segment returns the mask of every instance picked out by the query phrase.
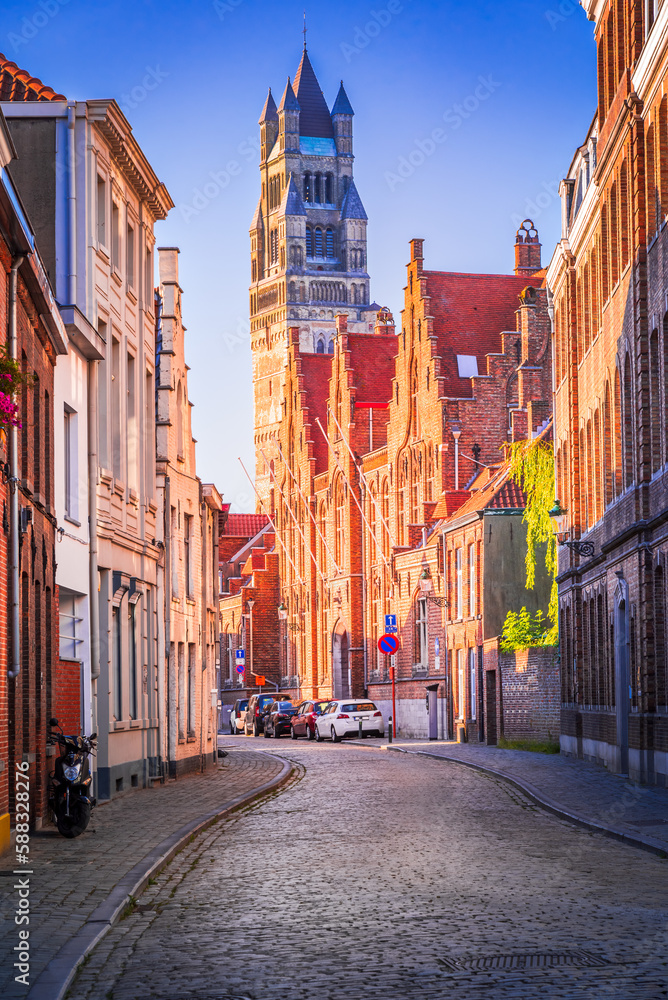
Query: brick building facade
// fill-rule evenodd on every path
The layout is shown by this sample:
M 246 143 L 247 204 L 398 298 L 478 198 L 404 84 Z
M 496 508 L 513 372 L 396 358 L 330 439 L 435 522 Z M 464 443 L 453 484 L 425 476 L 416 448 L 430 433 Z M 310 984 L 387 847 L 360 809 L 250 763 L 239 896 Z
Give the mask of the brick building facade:
M 31 824 L 39 828 L 46 819 L 49 763 L 46 743 L 49 719 L 57 702 L 61 678 L 58 672 L 58 601 L 55 575 L 57 558 L 56 525 L 54 514 L 54 453 L 53 428 L 54 370 L 58 356 L 66 353 L 65 332 L 33 234 L 6 168 L 16 154 L 4 118 L 0 113 L 0 276 L 3 284 L 0 299 L 0 326 L 3 349 L 18 361 L 25 380 L 18 398 L 20 427 L 12 427 L 3 419 L 0 430 L 2 530 L 0 534 L 0 821 L 0 852 L 9 845 L 10 816 L 14 809 L 14 775 L 16 762 L 29 763 Z
M 422 240 L 412 240 L 400 329 L 389 312 L 377 307 L 361 321 L 347 306 L 334 305 L 336 332 L 330 353 L 316 351 L 288 304 L 279 317 L 254 311 L 255 285 L 251 285 L 252 346 L 254 367 L 257 512 L 270 520 L 274 553 L 266 552 L 271 536 L 264 537 L 262 552 L 252 550 L 236 585 L 239 596 L 221 603 L 223 630 L 234 633 L 247 594 L 254 592 L 253 620 L 266 615 L 279 684 L 297 697 L 342 697 L 367 693 L 388 707 L 388 665 L 376 646 L 387 613 L 397 614 L 401 647 L 394 661 L 399 732 L 426 733 L 425 690 L 432 687 L 439 735 L 453 732 L 457 721 L 478 734 L 477 688 L 482 682 L 482 640 L 499 632 L 506 612 L 532 602 L 523 585 L 525 541 L 518 502 L 496 521 L 516 525 L 494 555 L 483 559 L 483 519 L 476 513 L 503 493 L 502 447 L 505 441 L 523 439 L 544 431 L 551 413 L 551 328 L 538 233 L 528 220 L 516 234 L 514 273 L 503 275 L 451 274 L 425 269 Z M 462 617 L 452 613 L 462 552 L 472 546 L 475 577 L 496 565 L 509 589 L 478 584 L 479 600 L 502 591 L 503 616 L 492 599 L 496 632 L 484 632 L 484 608 Z M 291 162 L 287 202 L 297 211 L 297 194 L 309 190 L 308 160 Z M 328 269 L 351 280 L 340 236 L 336 236 Z M 267 607 L 255 580 L 270 569 L 270 554 L 277 571 L 277 592 L 264 582 L 271 605 Z M 332 187 L 331 225 L 342 218 L 349 194 Z M 420 577 L 427 567 L 435 600 L 421 601 Z M 455 513 L 470 501 L 472 526 L 463 533 Z M 269 383 L 258 375 L 270 348 L 276 365 Z M 536 600 L 546 612 L 549 596 L 540 583 Z M 254 268 L 259 244 L 251 233 L 251 255 Z M 296 117 L 296 131 L 314 123 Z M 301 131 L 300 149 L 308 147 L 308 132 Z M 279 270 L 283 228 L 278 224 Z M 345 166 L 352 150 L 340 153 Z M 306 242 L 306 266 L 312 266 Z
M 665 214 L 668 186 L 666 67 L 668 6 L 642 0 L 590 2 L 582 4 L 596 28 L 599 95 L 596 118 L 562 185 L 562 238 L 548 272 L 555 308 L 555 441 L 559 498 L 568 512 L 568 536 L 592 546 L 581 554 L 569 549 L 561 551 L 559 585 L 562 658 L 562 750 L 601 762 L 636 779 L 665 784 L 668 773 L 668 694 L 666 660 L 665 572 L 668 552 L 667 507 L 666 372 L 668 345 Z

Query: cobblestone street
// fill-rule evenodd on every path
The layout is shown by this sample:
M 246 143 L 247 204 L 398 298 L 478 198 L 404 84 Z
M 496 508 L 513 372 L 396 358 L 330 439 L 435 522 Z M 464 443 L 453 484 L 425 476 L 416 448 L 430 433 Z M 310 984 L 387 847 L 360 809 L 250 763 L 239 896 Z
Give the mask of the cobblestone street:
M 575 828 L 546 814 L 504 782 L 449 762 L 331 745 L 282 742 L 270 746 L 300 767 L 301 779 L 210 829 L 182 851 L 98 946 L 71 986 L 70 1000 L 208 1000 L 214 998 L 361 1000 L 463 997 L 467 1000 L 534 1000 L 538 996 L 578 1000 L 658 1000 L 668 996 L 667 861 Z

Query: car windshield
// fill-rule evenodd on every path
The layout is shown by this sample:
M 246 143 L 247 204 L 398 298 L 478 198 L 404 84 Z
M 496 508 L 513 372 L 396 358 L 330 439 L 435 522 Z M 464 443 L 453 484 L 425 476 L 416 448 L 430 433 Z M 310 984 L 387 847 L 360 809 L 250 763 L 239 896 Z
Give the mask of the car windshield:
M 270 696 L 262 696 L 259 700 L 259 704 L 264 707 L 265 707 L 271 704 L 273 700 Z
M 360 702 L 341 705 L 343 711 L 376 711 L 376 705 L 370 702 Z

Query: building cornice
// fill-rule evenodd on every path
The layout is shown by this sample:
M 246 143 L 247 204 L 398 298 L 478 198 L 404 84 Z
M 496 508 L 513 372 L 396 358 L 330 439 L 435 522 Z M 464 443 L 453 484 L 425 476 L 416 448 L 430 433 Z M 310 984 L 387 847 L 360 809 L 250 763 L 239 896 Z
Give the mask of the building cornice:
M 636 67 L 632 74 L 632 87 L 642 101 L 646 101 L 649 95 L 649 91 L 655 78 L 659 80 L 664 76 L 668 41 L 668 4 L 664 3 L 661 7 L 647 38 Z

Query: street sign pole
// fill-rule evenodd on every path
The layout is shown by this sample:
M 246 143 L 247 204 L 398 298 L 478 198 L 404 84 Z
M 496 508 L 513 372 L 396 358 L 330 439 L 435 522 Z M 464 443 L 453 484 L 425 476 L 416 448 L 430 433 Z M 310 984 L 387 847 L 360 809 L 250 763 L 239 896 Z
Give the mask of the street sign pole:
M 386 616 L 385 620 L 387 632 L 378 640 L 378 648 L 380 652 L 387 656 L 391 656 L 391 666 L 390 666 L 392 685 L 392 714 L 393 733 L 395 736 L 397 731 L 396 712 L 396 688 L 395 683 L 396 663 L 395 656 L 399 643 L 395 633 L 396 631 L 396 620 L 395 616 Z

